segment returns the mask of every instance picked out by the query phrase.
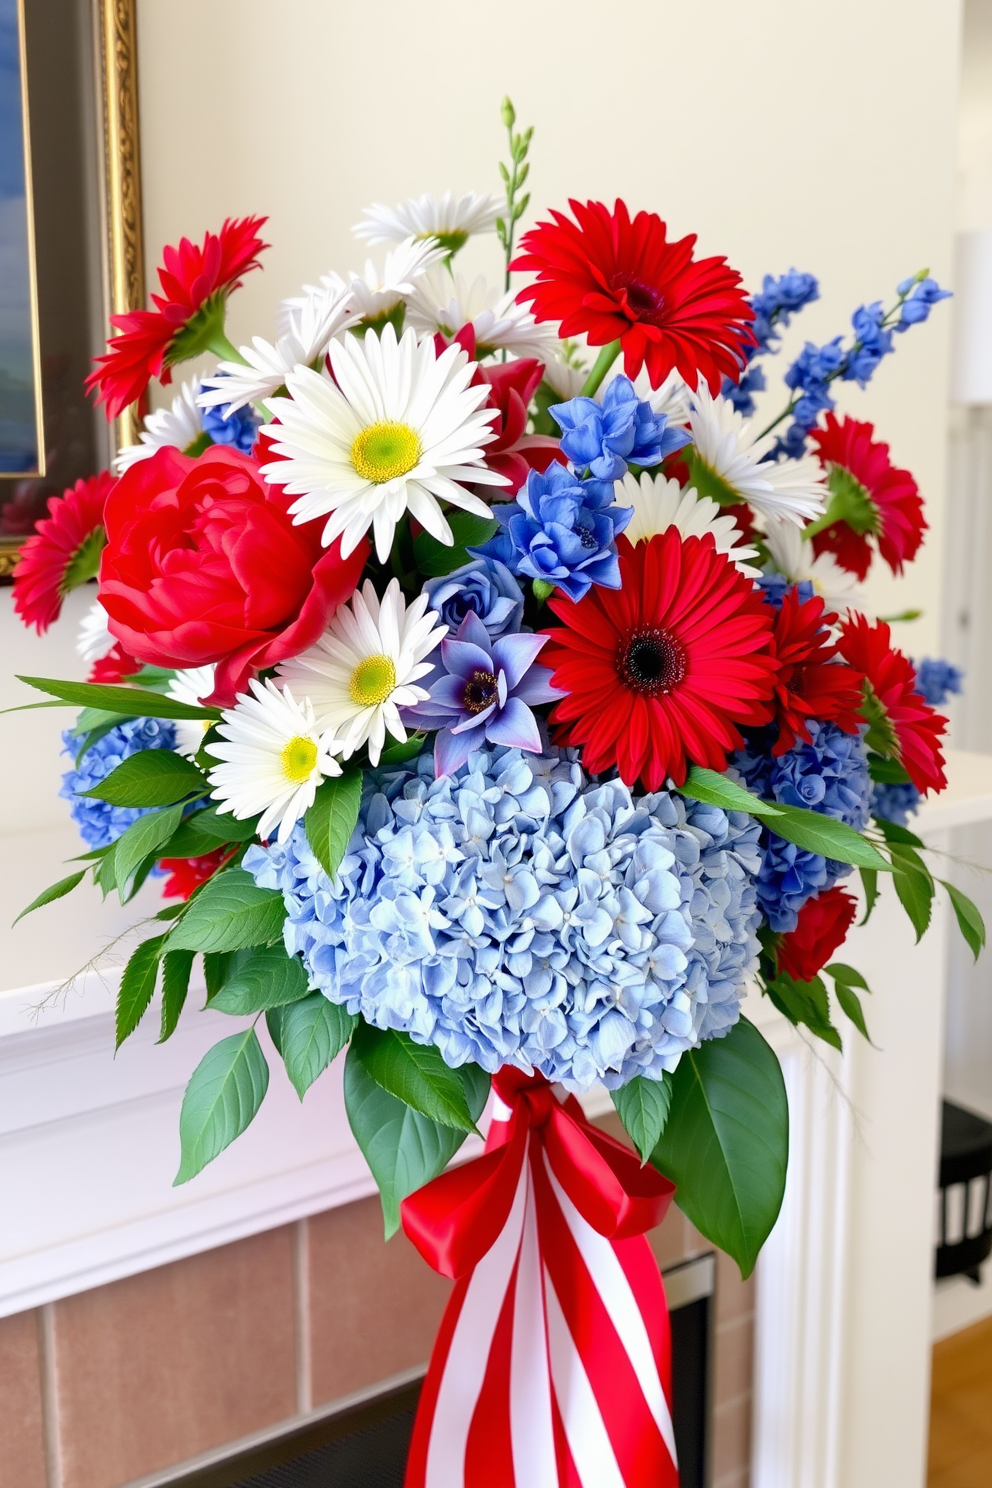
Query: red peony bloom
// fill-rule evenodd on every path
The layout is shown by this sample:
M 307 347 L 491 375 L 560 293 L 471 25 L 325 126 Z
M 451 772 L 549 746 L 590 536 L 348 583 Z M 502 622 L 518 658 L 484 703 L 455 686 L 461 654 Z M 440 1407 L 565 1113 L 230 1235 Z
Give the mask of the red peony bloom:
M 211 877 L 234 851 L 231 847 L 222 846 L 199 857 L 187 859 L 161 859 L 160 866 L 169 874 L 163 885 L 163 896 L 188 900 L 197 887 Z
M 134 311 L 110 317 L 118 333 L 108 344 L 108 351 L 96 359 L 95 369 L 86 380 L 87 389 L 97 389 L 97 401 L 105 403 L 108 418 L 112 419 L 143 395 L 152 377 L 159 377 L 164 384 L 171 381 L 170 365 L 207 349 L 207 343 L 195 344 L 195 335 L 179 339 L 196 317 L 207 314 L 240 284 L 243 274 L 259 266 L 258 255 L 266 246 L 257 235 L 266 218 L 226 219 L 219 234 L 207 233 L 201 247 L 183 238 L 178 247 L 166 247 L 158 273 L 163 294 L 150 296 L 156 309 Z
M 840 565 L 864 581 L 872 560 L 871 537 L 875 539 L 880 554 L 895 574 L 901 572 L 904 563 L 913 559 L 920 547 L 928 525 L 923 516 L 923 502 L 912 474 L 891 464 L 888 444 L 873 441 L 874 425 L 845 417 L 840 420 L 830 411 L 824 429 L 814 429 L 811 434 L 822 465 L 831 472 L 831 506 L 828 512 L 836 508 L 838 519 L 813 537 L 815 553 L 831 552 Z
M 94 662 L 87 677 L 88 683 L 117 684 L 141 670 L 142 663 L 131 656 L 124 650 L 120 643 L 116 642 L 108 654 Z
M 560 321 L 560 337 L 586 336 L 590 345 L 601 346 L 620 339 L 626 374 L 633 379 L 646 364 L 652 387 L 658 388 L 673 368 L 694 388 L 701 373 L 715 395 L 725 374 L 736 382 L 743 366 L 742 348 L 754 343 L 749 324 L 754 317 L 737 274 L 722 257 L 693 260 L 694 235 L 669 243 L 666 224 L 654 213 L 641 212 L 631 221 L 626 205 L 618 199 L 612 216 L 604 203 L 569 201 L 576 220 L 552 210 L 553 222 L 540 223 L 521 238 L 522 255 L 513 260 L 513 270 L 535 270 L 538 281 L 519 292 L 518 301 L 530 300 L 537 321 Z
M 786 591 L 775 621 L 773 648 L 780 668 L 775 678 L 773 709 L 780 733 L 771 753 L 778 757 L 793 748 L 798 739 L 812 741 L 806 720 L 832 721 L 847 733 L 856 734 L 862 721 L 862 676 L 851 667 L 835 660 L 837 646 L 829 642 L 823 623 L 824 601 L 817 596 L 801 602 L 796 587 Z
M 668 776 L 683 784 L 690 762 L 724 771 L 727 753 L 743 745 L 736 724 L 766 722 L 777 664 L 770 651 L 772 610 L 731 560 L 716 552 L 712 536 L 684 538 L 675 526 L 635 547 L 622 536 L 618 541 L 621 588 L 615 591 L 596 585 L 576 604 L 558 595 L 547 602 L 565 627 L 551 629 L 540 661 L 553 671 L 552 683 L 567 694 L 551 711 L 558 744 L 583 745 L 583 766 L 592 774 L 615 767 L 630 787 L 640 778 L 648 790 L 658 790 Z
M 107 471 L 80 481 L 61 495 L 48 500 L 49 516 L 38 523 L 35 531 L 21 547 L 13 579 L 15 609 L 26 626 L 34 625 L 40 636 L 58 616 L 66 593 L 96 575 L 104 539 L 103 519 L 106 501 L 115 484 L 114 477 Z
M 353 593 L 370 549 L 365 541 L 344 561 L 337 542 L 325 550 L 320 543 L 320 522 L 294 526 L 283 491 L 264 482 L 254 460 L 224 446 L 213 446 L 197 459 L 164 447 L 123 474 L 106 508 L 107 543 L 101 562 L 100 599 L 108 613 L 110 631 L 141 663 L 182 668 L 218 662 L 213 701 L 228 705 L 252 673 L 294 656 L 315 642 L 339 605 Z
M 855 916 L 857 906 L 854 898 L 839 886 L 835 886 L 808 900 L 799 912 L 796 928 L 782 936 L 777 949 L 778 970 L 798 981 L 809 982 L 820 972 L 843 942 Z
M 902 765 L 919 791 L 942 790 L 946 785 L 940 741 L 948 720 L 935 712 L 915 689 L 916 673 L 909 659 L 891 644 L 890 628 L 883 620 L 871 625 L 863 615 L 855 614 L 843 624 L 839 646 L 840 653 L 866 680 L 865 715 L 869 723 L 868 744 L 882 752 L 894 756 Z

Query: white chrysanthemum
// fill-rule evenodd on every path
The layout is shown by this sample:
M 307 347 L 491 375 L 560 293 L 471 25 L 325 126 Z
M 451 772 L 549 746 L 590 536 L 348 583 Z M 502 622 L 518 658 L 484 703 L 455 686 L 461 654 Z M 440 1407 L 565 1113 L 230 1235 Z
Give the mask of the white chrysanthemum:
M 469 192 L 459 198 L 448 190 L 440 199 L 425 193 L 416 199 L 408 199 L 394 207 L 376 204 L 364 209 L 365 220 L 353 228 L 355 236 L 371 244 L 398 243 L 408 236 L 439 239 L 447 250 L 457 251 L 470 235 L 493 231 L 502 203 L 493 195 Z
M 701 379 L 699 389 L 690 395 L 690 429 L 696 454 L 713 478 L 763 515 L 785 518 L 798 525 L 821 514 L 824 509 L 826 490 L 824 472 L 816 458 L 775 461 L 766 458 L 775 442 L 773 435 L 756 438 L 748 421 L 722 396 L 713 397 Z
M 170 408 L 153 411 L 145 417 L 138 444 L 123 447 L 114 457 L 113 466 L 116 473 L 121 474 L 132 465 L 151 456 L 160 448 L 171 447 L 184 451 L 198 440 L 204 431 L 196 396 L 199 384 L 192 381 L 183 383 Z
M 471 282 L 450 272 L 445 264 L 433 267 L 418 280 L 408 301 L 406 323 L 422 333 L 440 332 L 450 339 L 464 326 L 472 324 L 476 340 L 476 354 L 479 359 L 498 350 L 505 350 L 517 357 L 547 358 L 557 344 L 557 335 L 550 323 L 539 325 L 527 309 L 515 302 L 515 290 L 503 293 L 480 277 Z
M 407 608 L 397 580 L 392 579 L 380 602 L 370 580 L 335 612 L 327 631 L 313 647 L 279 666 L 280 678 L 291 683 L 312 702 L 318 727 L 338 735 L 345 760 L 367 742 L 371 764 L 377 764 L 388 733 L 402 743 L 407 737 L 398 710 L 428 699 L 427 690 L 414 684 L 432 670 L 432 663 L 425 660 L 448 632 L 435 611 L 428 609 L 429 597 L 422 593 Z
M 108 615 L 100 601 L 96 600 L 85 613 L 80 623 L 77 639 L 76 650 L 83 660 L 91 664 L 106 657 L 112 650 L 116 642 L 108 627 Z
M 780 519 L 771 519 L 766 522 L 767 531 L 765 542 L 774 565 L 790 582 L 812 582 L 814 593 L 823 599 L 827 613 L 843 616 L 852 611 L 869 612 L 863 593 L 859 590 L 857 576 L 841 567 L 830 552 L 816 555 L 812 544 L 794 524 Z
M 167 693 L 169 697 L 192 706 L 199 706 L 213 692 L 215 683 L 215 665 L 204 665 L 199 667 L 179 670 L 169 683 Z M 190 758 L 195 757 L 202 745 L 204 735 L 211 725 L 209 720 L 180 719 L 175 721 L 176 739 L 176 752 Z
M 746 561 L 757 556 L 757 549 L 746 544 L 732 516 L 725 514 L 717 502 L 707 497 L 699 497 L 693 487 L 683 491 L 676 480 L 643 472 L 638 480 L 628 472 L 618 484 L 617 505 L 633 507 L 634 515 L 624 531 L 627 538 L 635 545 L 665 531 L 675 525 L 683 537 L 713 535 L 716 551 L 730 556 L 744 574 L 757 579 L 760 571 Z
M 269 679 L 264 685 L 253 679 L 250 683 L 252 695 L 239 693 L 235 708 L 224 711 L 218 731 L 225 742 L 206 745 L 206 751 L 222 762 L 208 771 L 213 797 L 221 803 L 218 808 L 241 820 L 261 814 L 257 833 L 263 841 L 276 832 L 279 843 L 287 841 L 294 825 L 311 806 L 323 777 L 341 775 L 341 764 L 331 756 L 340 752 L 340 743 L 315 727 L 313 710 L 308 699 L 298 703 L 287 686 L 278 687 Z
M 229 403 L 232 412 L 251 402 L 268 399 L 285 384 L 287 375 L 299 365 L 309 365 L 324 356 L 331 339 L 361 320 L 361 312 L 354 309 L 349 288 L 324 285 L 318 288 L 308 287 L 302 297 L 282 302 L 279 335 L 274 345 L 257 335 L 251 345 L 239 348 L 245 363 L 224 361 L 219 364 L 217 375 L 204 379 L 204 389 L 196 400 L 201 408 Z
M 288 398 L 271 401 L 274 423 L 264 428 L 279 459 L 261 469 L 297 498 L 290 509 L 299 524 L 330 514 L 321 538 L 325 546 L 342 537 L 342 556 L 348 556 L 371 527 L 380 562 L 388 560 L 397 523 L 407 511 L 439 542 L 452 545 L 452 532 L 439 504 L 442 500 L 486 518 L 490 508 L 460 482 L 503 486 L 507 480 L 482 465 L 484 446 L 494 438 L 491 423 L 498 410 L 480 407 L 489 394 L 487 385 L 470 386 L 475 366 L 457 345 L 437 354 L 431 337 L 419 341 L 411 328 L 398 343 L 393 326 L 387 323 L 380 337 L 369 330 L 362 341 L 349 333 L 328 348 L 334 378 L 301 367 L 287 377 Z
M 587 370 L 582 367 L 576 367 L 559 355 L 552 355 L 546 360 L 544 370 L 544 379 L 563 402 L 580 395 L 588 375 Z

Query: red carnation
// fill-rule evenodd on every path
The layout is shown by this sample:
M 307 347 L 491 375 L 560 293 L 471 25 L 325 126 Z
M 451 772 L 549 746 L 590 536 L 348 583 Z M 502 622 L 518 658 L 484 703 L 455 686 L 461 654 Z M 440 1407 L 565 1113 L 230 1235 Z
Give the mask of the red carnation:
M 96 660 L 92 665 L 86 681 L 91 683 L 108 684 L 117 684 L 141 670 L 142 664 L 126 652 L 118 641 L 104 657 Z
M 47 504 L 49 516 L 38 523 L 35 531 L 21 547 L 14 575 L 14 606 L 26 626 L 34 625 L 40 636 L 58 616 L 65 597 L 72 589 L 96 575 L 104 539 L 103 519 L 106 501 L 115 484 L 114 477 L 107 471 L 80 481 L 62 495 L 50 498 Z
M 197 459 L 167 447 L 132 465 L 119 480 L 106 508 L 107 543 L 101 562 L 100 599 L 108 613 L 110 631 L 140 662 L 179 669 L 218 662 L 213 702 L 228 704 L 253 673 L 295 655 L 316 641 L 339 605 L 353 593 L 370 549 L 366 540 L 344 561 L 338 541 L 325 550 L 320 543 L 320 522 L 294 526 L 283 490 L 265 483 L 254 460 L 226 447 L 213 446 Z
M 604 203 L 569 201 L 576 222 L 558 211 L 524 235 L 520 246 L 525 250 L 510 266 L 515 270 L 534 270 L 538 280 L 517 295 L 519 301 L 530 300 L 537 321 L 558 321 L 560 337 L 585 336 L 593 347 L 620 340 L 626 374 L 633 379 L 646 364 L 652 387 L 657 388 L 674 368 L 693 389 L 701 373 L 715 395 L 724 375 L 737 382 L 743 365 L 743 349 L 754 342 L 748 323 L 755 318 L 736 272 L 720 257 L 693 260 L 694 235 L 669 243 L 666 224 L 654 213 L 640 212 L 631 220 L 626 205 L 618 199 L 612 216 Z
M 871 625 L 862 614 L 854 614 L 842 627 L 839 649 L 842 656 L 863 675 L 867 684 L 864 711 L 869 723 L 868 743 L 883 753 L 895 757 L 902 765 L 919 791 L 942 790 L 946 785 L 940 741 L 947 727 L 947 719 L 936 713 L 915 689 L 916 675 L 912 664 L 904 654 L 892 646 L 889 626 L 883 620 Z
M 888 444 L 873 441 L 874 425 L 845 417 L 840 420 L 830 411 L 825 428 L 811 431 L 821 463 L 830 473 L 831 502 L 827 514 L 838 518 L 813 537 L 815 553 L 832 552 L 838 563 L 864 581 L 872 561 L 872 536 L 880 554 L 894 573 L 901 573 L 903 564 L 915 558 L 928 525 L 923 516 L 923 502 L 912 474 L 891 464 Z
M 236 849 L 222 846 L 198 857 L 186 859 L 161 859 L 160 866 L 169 874 L 163 885 L 163 896 L 188 900 L 197 887 L 211 877 Z
M 856 734 L 861 723 L 862 676 L 851 667 L 834 659 L 838 648 L 829 642 L 823 621 L 825 604 L 819 596 L 800 601 L 797 588 L 789 588 L 775 619 L 774 650 L 780 668 L 774 680 L 774 715 L 779 731 L 772 753 L 778 757 L 794 747 L 798 739 L 811 743 L 807 720 L 832 721 L 847 733 Z
M 550 714 L 559 744 L 582 745 L 584 769 L 594 774 L 615 766 L 629 787 L 640 778 L 648 790 L 658 790 L 668 776 L 683 784 L 690 762 L 724 771 L 727 753 L 743 745 L 736 724 L 766 721 L 777 663 L 770 652 L 772 611 L 733 562 L 716 551 L 712 536 L 683 538 L 675 526 L 634 547 L 622 536 L 618 541 L 621 587 L 617 591 L 594 585 L 578 604 L 557 595 L 547 602 L 565 627 L 551 629 L 540 660 L 553 671 L 553 684 L 567 693 Z
M 219 234 L 206 233 L 201 247 L 184 238 L 177 247 L 166 247 L 158 274 L 163 293 L 151 295 L 155 310 L 138 310 L 109 317 L 119 333 L 108 342 L 108 351 L 96 359 L 95 369 L 86 380 L 87 389 L 97 389 L 97 402 L 104 402 L 110 420 L 142 396 L 153 376 L 165 383 L 171 382 L 170 366 L 208 349 L 213 327 L 209 316 L 240 283 L 243 274 L 259 266 L 258 255 L 266 246 L 257 235 L 266 218 L 226 219 Z
M 853 922 L 857 907 L 855 898 L 836 885 L 808 900 L 799 912 L 795 929 L 782 936 L 777 949 L 778 970 L 800 982 L 809 982 L 821 971 L 844 940 Z

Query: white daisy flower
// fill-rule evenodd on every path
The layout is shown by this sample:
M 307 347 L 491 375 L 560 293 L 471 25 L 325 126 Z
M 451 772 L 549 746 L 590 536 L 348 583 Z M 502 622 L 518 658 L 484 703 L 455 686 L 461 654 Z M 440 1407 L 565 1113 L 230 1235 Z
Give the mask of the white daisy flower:
M 674 524 L 683 537 L 713 535 L 717 552 L 730 556 L 743 573 L 755 579 L 760 571 L 746 561 L 757 556 L 757 550 L 746 543 L 732 516 L 725 514 L 716 501 L 706 497 L 699 497 L 693 487 L 682 491 L 677 480 L 643 472 L 637 480 L 629 471 L 617 485 L 617 503 L 622 506 L 633 506 L 634 515 L 624 531 L 629 541 L 635 545 L 665 531 Z
M 791 521 L 770 518 L 766 523 L 767 531 L 765 542 L 775 568 L 793 583 L 810 581 L 816 594 L 824 600 L 826 613 L 842 617 L 852 610 L 870 613 L 864 595 L 858 587 L 858 577 L 841 567 L 831 553 L 815 554 L 813 545 Z
M 221 803 L 217 810 L 232 813 L 238 821 L 260 814 L 258 837 L 265 841 L 276 829 L 278 842 L 285 843 L 294 825 L 313 804 L 315 794 L 324 777 L 341 775 L 342 767 L 332 755 L 340 752 L 340 743 L 315 728 L 313 710 L 307 698 L 298 704 L 288 687 L 278 687 L 269 679 L 264 685 L 253 678 L 250 684 L 252 694 L 239 694 L 234 709 L 225 710 L 218 731 L 225 742 L 206 745 L 207 752 L 222 761 L 208 772 L 214 798 Z
M 405 200 L 392 208 L 378 203 L 364 209 L 365 220 L 353 228 L 356 237 L 371 244 L 398 243 L 409 236 L 438 239 L 447 252 L 456 252 L 471 235 L 493 231 L 502 203 L 494 195 L 469 192 L 459 198 L 448 190 L 440 199 L 425 193 L 418 198 Z
M 216 376 L 204 379 L 203 389 L 196 401 L 202 408 L 229 403 L 231 412 L 251 402 L 266 400 L 285 384 L 287 376 L 299 365 L 308 365 L 323 357 L 331 340 L 344 330 L 358 323 L 362 314 L 354 309 L 349 287 L 324 285 L 318 288 L 308 287 L 301 297 L 283 302 L 279 335 L 274 345 L 260 337 L 253 337 L 252 345 L 239 348 L 244 363 L 220 362 Z
M 587 370 L 582 367 L 576 367 L 559 355 L 552 355 L 545 362 L 543 378 L 563 402 L 580 395 L 588 376 Z
M 183 383 L 170 408 L 156 410 L 145 417 L 138 444 L 122 447 L 112 461 L 115 473 L 121 474 L 132 465 L 151 456 L 160 448 L 172 447 L 184 452 L 200 438 L 204 431 L 196 396 L 199 384 L 195 381 Z
M 445 264 L 433 267 L 417 281 L 407 303 L 406 323 L 422 333 L 440 332 L 450 339 L 464 326 L 471 324 L 475 332 L 477 360 L 504 349 L 516 357 L 535 357 L 543 361 L 551 355 L 559 340 L 551 323 L 539 325 L 529 311 L 515 302 L 515 291 L 502 293 L 480 276 L 470 283 L 460 275 L 453 275 Z
M 824 473 L 816 458 L 775 461 L 766 458 L 776 440 L 774 435 L 755 438 L 750 421 L 746 421 L 727 398 L 712 396 L 702 379 L 697 391 L 690 395 L 690 427 L 697 460 L 705 469 L 693 473 L 697 485 L 712 481 L 713 487 L 744 499 L 761 515 L 783 517 L 798 525 L 823 513 L 827 488 Z
M 487 385 L 470 386 L 475 366 L 457 345 L 437 354 L 431 337 L 419 341 L 411 328 L 398 343 L 393 325 L 387 323 L 380 337 L 370 330 L 361 341 L 351 333 L 331 343 L 328 353 L 334 378 L 301 367 L 287 377 L 288 398 L 272 400 L 271 411 L 277 422 L 264 428 L 279 459 L 261 468 L 297 499 L 290 508 L 298 524 L 329 515 L 322 538 L 325 547 L 341 536 L 343 556 L 348 556 L 372 527 L 379 561 L 387 562 L 397 523 L 407 511 L 438 541 L 451 546 L 454 537 L 439 504 L 443 500 L 485 518 L 490 514 L 486 504 L 462 484 L 506 485 L 506 479 L 482 465 L 484 446 L 494 438 L 491 424 L 498 410 L 480 406 L 488 396 Z
M 671 372 L 658 389 L 651 389 L 646 370 L 642 370 L 635 382 L 638 395 L 648 401 L 655 414 L 665 416 L 670 426 L 684 427 L 690 423 L 690 398 L 688 386 L 675 371 Z
M 81 619 L 77 637 L 76 650 L 83 660 L 91 664 L 106 657 L 112 650 L 117 641 L 108 628 L 108 615 L 100 601 L 96 599 Z
M 380 602 L 370 580 L 335 612 L 327 631 L 313 647 L 279 666 L 279 679 L 289 681 L 312 702 L 318 728 L 338 735 L 345 760 L 367 742 L 371 764 L 377 764 L 388 733 L 402 743 L 407 737 L 398 710 L 428 699 L 427 690 L 414 684 L 432 670 L 432 663 L 425 660 L 448 632 L 436 612 L 428 608 L 429 596 L 421 594 L 407 607 L 396 578 L 392 579 Z
M 167 696 L 192 706 L 199 706 L 215 689 L 215 665 L 204 665 L 199 667 L 179 670 L 169 682 Z M 211 725 L 210 720 L 180 719 L 175 721 L 176 741 L 176 752 L 190 758 L 194 758 L 202 746 L 204 735 Z
M 346 282 L 334 273 L 321 277 L 325 287 L 346 289 L 356 316 L 361 321 L 374 327 L 397 309 L 415 289 L 417 283 L 423 274 L 446 258 L 445 251 L 434 238 L 419 239 L 409 236 L 387 253 L 381 272 L 370 258 L 362 273 L 351 272 Z

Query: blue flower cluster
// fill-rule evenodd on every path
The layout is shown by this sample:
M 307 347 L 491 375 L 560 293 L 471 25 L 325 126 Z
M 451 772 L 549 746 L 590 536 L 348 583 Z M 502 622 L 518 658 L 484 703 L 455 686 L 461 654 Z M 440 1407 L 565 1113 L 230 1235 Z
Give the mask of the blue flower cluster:
M 507 1062 L 584 1089 L 599 1079 L 613 1089 L 638 1074 L 657 1078 L 700 1040 L 721 1035 L 737 1020 L 746 977 L 756 963 L 758 825 L 753 819 L 662 792 L 637 798 L 619 781 L 595 784 L 565 754 L 525 755 L 515 748 L 476 752 L 454 778 L 436 779 L 429 754 L 400 769 L 368 773 L 358 826 L 333 884 L 312 854 L 300 825 L 285 846 L 251 847 L 243 862 L 259 884 L 283 890 L 286 906 L 285 942 L 290 955 L 301 954 L 312 985 L 377 1026 L 406 1030 L 416 1042 L 435 1044 L 451 1067 L 472 1060 L 491 1072 Z
M 262 419 L 248 404 L 229 414 L 229 404 L 220 404 L 200 409 L 201 420 L 204 431 L 215 444 L 232 447 L 245 454 L 252 452 Z
M 776 352 L 781 331 L 788 327 L 792 315 L 819 298 L 819 285 L 816 276 L 793 269 L 778 277 L 765 275 L 761 291 L 750 298 L 750 303 L 756 315 L 751 327 L 756 344 L 746 349 L 747 367 L 737 384 L 725 377 L 722 389 L 723 394 L 744 417 L 751 417 L 755 413 L 754 393 L 764 390 L 766 385 L 763 369 L 754 363 L 763 355 Z
M 825 814 L 860 831 L 868 824 L 871 787 L 867 754 L 862 736 L 845 734 L 834 723 L 809 721 L 810 743 L 801 742 L 777 760 L 770 753 L 774 730 L 753 731 L 744 750 L 733 757 L 733 765 L 740 771 L 748 787 L 765 798 Z M 850 866 L 797 847 L 766 828 L 761 837 L 762 859 L 757 888 L 759 903 L 773 931 L 784 932 L 794 929 L 799 911 L 810 897 L 850 873 Z
M 915 276 L 901 282 L 897 288 L 897 292 L 903 299 L 899 320 L 894 327 L 895 331 L 904 332 L 912 325 L 921 323 L 928 318 L 932 305 L 950 296 L 953 292 L 941 288 L 934 279 L 928 276 L 921 278 Z
M 80 794 L 97 785 L 127 757 L 146 749 L 173 749 L 175 745 L 175 727 L 171 721 L 153 718 L 140 718 L 123 721 L 92 744 L 76 766 L 65 773 L 59 795 L 71 801 L 71 814 L 90 849 L 102 848 L 114 842 L 133 822 L 152 808 L 123 808 L 92 798 L 82 798 Z M 75 758 L 81 742 L 69 730 L 63 733 L 63 752 Z
M 656 466 L 669 455 L 689 442 L 690 436 L 685 429 L 667 427 L 667 417 L 655 414 L 648 401 L 639 400 L 632 381 L 621 373 L 608 384 L 600 404 L 591 398 L 578 396 L 548 409 L 562 431 L 560 447 L 577 470 L 586 470 L 597 480 L 616 480 L 623 477 L 629 463 L 644 467 Z
M 939 707 L 945 705 L 952 694 L 956 695 L 961 694 L 964 676 L 961 669 L 942 659 L 923 658 L 918 662 L 913 662 L 916 673 L 916 689 L 932 707 Z
M 889 821 L 899 826 L 906 827 L 910 818 L 918 809 L 921 798 L 920 792 L 910 781 L 898 784 L 873 782 L 870 807 L 872 817 Z
M 430 598 L 430 604 L 453 635 L 470 612 L 475 614 L 482 622 L 492 640 L 521 629 L 525 595 L 505 564 L 491 558 L 478 558 L 446 575 L 429 580 L 423 588 Z

